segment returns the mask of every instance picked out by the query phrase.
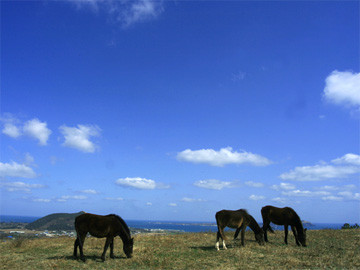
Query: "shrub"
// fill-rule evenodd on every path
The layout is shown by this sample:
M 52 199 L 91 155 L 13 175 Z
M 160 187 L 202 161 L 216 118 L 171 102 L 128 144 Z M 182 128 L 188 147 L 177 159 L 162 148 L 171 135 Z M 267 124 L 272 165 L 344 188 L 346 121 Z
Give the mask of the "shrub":
M 349 223 L 345 223 L 341 228 L 342 229 L 359 229 L 360 227 L 356 222 L 355 225 L 350 225 Z

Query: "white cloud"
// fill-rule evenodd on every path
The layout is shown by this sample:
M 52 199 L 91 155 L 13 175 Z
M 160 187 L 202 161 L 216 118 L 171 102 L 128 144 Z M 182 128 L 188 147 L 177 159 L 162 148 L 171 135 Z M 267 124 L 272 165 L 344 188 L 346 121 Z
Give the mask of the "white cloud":
M 107 199 L 105 200 L 118 201 L 123 201 L 124 199 L 120 197 L 112 198 L 114 197 L 108 197 L 104 199 Z
M 36 177 L 36 173 L 33 170 L 33 169 L 23 164 L 19 164 L 15 162 L 12 161 L 11 163 L 4 163 L 0 162 L 0 177 L 15 177 L 28 178 L 32 178 Z
M 280 183 L 280 185 L 272 185 L 272 187 L 271 188 L 275 190 L 291 190 L 296 188 L 295 185 L 288 183 Z
M 331 162 L 335 164 L 340 164 L 353 165 L 360 166 L 360 155 L 349 153 L 343 156 L 343 157 L 332 160 Z
M 35 202 L 47 203 L 51 202 L 51 199 L 45 199 L 40 198 L 36 199 L 31 200 Z
M 251 195 L 250 194 L 249 199 L 257 201 L 259 200 L 263 200 L 266 198 L 264 196 L 258 195 Z
M 284 191 L 283 190 L 282 195 L 288 196 L 305 197 L 309 197 L 326 196 L 330 196 L 331 194 L 330 192 L 324 191 L 317 191 L 299 190 L 293 190 L 289 191 Z
M 233 151 L 232 147 L 226 147 L 228 148 L 223 148 L 218 151 L 211 149 L 207 149 L 195 150 L 187 149 L 177 154 L 177 160 L 194 163 L 202 163 L 221 167 L 228 164 L 241 164 L 246 163 L 257 166 L 265 166 L 271 164 L 271 161 L 266 158 L 259 155 L 248 152 L 239 152 Z
M 13 138 L 17 138 L 21 136 L 22 135 L 20 129 L 15 125 L 11 123 L 5 123 L 3 128 L 2 133 Z
M 279 197 L 275 197 L 277 198 L 270 199 L 273 201 L 280 204 L 284 204 L 288 201 L 287 200 L 286 198 Z
M 343 197 L 344 199 L 351 200 L 360 200 L 360 193 L 355 193 L 348 191 L 341 191 L 343 192 L 339 192 L 338 195 Z
M 99 193 L 95 190 L 91 189 L 85 189 L 87 190 L 83 190 L 80 192 L 87 194 L 97 194 Z
M 246 184 L 244 185 L 250 186 L 248 187 L 260 188 L 264 187 L 264 184 L 262 183 L 250 181 L 248 181 L 244 183 Z
M 222 181 L 214 179 L 210 179 L 206 180 L 201 180 L 194 182 L 194 185 L 198 187 L 207 189 L 220 190 L 224 188 L 232 188 L 236 187 L 235 183 L 231 182 Z
M 348 71 L 342 72 L 335 70 L 325 80 L 326 84 L 324 90 L 324 98 L 329 102 L 333 103 L 337 105 L 343 105 L 348 106 L 355 107 L 359 108 L 360 104 L 360 73 L 355 73 Z
M 173 207 L 177 207 L 177 204 L 175 203 L 169 203 L 169 206 Z
M 310 166 L 297 167 L 289 172 L 281 174 L 280 178 L 284 180 L 305 181 L 318 181 L 330 179 L 342 179 L 360 173 L 360 156 L 356 154 L 348 153 L 341 157 L 331 160 L 331 164 L 327 164 L 326 162 L 322 162 L 318 165 Z
M 164 189 L 169 188 L 169 186 L 161 183 L 157 183 L 153 180 L 144 178 L 136 177 L 134 178 L 128 177 L 124 178 L 119 178 L 115 183 L 121 186 L 130 187 L 138 189 L 145 189 L 149 190 L 158 189 Z
M 124 27 L 128 27 L 136 23 L 148 21 L 157 18 L 163 11 L 163 5 L 162 1 L 146 0 L 137 0 L 127 1 L 109 0 L 68 0 L 74 3 L 78 9 L 85 7 L 90 8 L 94 12 L 98 13 L 103 11 L 109 17 L 112 22 L 118 23 Z
M 31 192 L 31 189 L 43 188 L 46 186 L 39 184 L 30 184 L 22 182 L 0 182 L 0 187 L 2 187 L 6 189 L 7 191 L 12 192 L 18 192 L 16 191 L 27 192 L 27 193 Z
M 343 197 L 335 196 L 332 195 L 328 196 L 322 197 L 322 200 L 327 201 L 342 201 L 343 199 Z
M 38 140 L 40 145 L 46 145 L 50 135 L 52 132 L 51 130 L 47 128 L 47 123 L 45 122 L 41 122 L 38 119 L 34 118 L 34 119 L 27 121 L 24 125 L 23 129 L 25 134 Z
M 96 145 L 92 142 L 90 141 L 90 137 L 95 137 L 100 135 L 100 128 L 96 126 L 90 125 L 77 125 L 77 127 L 68 127 L 64 125 L 59 128 L 65 139 L 63 146 L 69 147 L 82 151 L 82 152 L 91 153 L 95 152 L 96 149 Z
M 185 197 L 181 199 L 181 201 L 190 203 L 199 202 L 204 202 L 206 201 L 202 199 L 188 198 L 190 197 Z
M 153 204 L 151 202 L 147 202 L 146 205 L 148 206 L 152 206 Z
M 62 196 L 60 198 L 56 199 L 56 201 L 61 202 L 65 202 L 69 200 L 83 200 L 87 199 L 87 197 L 83 195 L 75 195 L 73 196 L 66 195 Z
M 237 73 L 233 73 L 232 76 L 232 80 L 233 82 L 240 81 L 245 79 L 246 73 L 242 71 L 238 71 Z

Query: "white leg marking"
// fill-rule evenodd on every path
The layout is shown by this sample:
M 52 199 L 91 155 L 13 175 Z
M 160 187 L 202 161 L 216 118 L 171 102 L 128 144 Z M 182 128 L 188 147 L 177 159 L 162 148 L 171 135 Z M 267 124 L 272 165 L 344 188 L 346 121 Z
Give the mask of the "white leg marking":
M 223 239 L 223 247 L 226 251 L 227 248 L 225 244 L 225 241 Z
M 218 251 L 220 250 L 219 247 L 219 241 L 217 241 L 215 246 Z

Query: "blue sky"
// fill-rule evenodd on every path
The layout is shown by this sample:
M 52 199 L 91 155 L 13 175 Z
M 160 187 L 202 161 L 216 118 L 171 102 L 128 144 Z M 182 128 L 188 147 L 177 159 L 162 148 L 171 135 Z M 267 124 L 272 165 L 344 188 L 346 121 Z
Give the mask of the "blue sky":
M 260 208 L 265 205 L 292 206 L 303 219 L 315 222 L 360 222 L 360 165 L 359 136 L 360 102 L 359 45 L 359 1 L 162 1 L 139 0 L 131 1 L 64 1 L 1 1 L 1 145 L 0 170 L 1 214 L 14 215 L 41 216 L 57 212 L 73 212 L 84 211 L 100 214 L 117 213 L 125 219 L 160 220 L 214 221 L 215 212 L 222 209 L 246 209 L 261 222 Z

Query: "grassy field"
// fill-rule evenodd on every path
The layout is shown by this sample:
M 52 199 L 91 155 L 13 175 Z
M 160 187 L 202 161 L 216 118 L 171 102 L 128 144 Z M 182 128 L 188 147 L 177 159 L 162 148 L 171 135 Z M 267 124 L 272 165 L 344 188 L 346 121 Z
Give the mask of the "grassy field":
M 81 260 L 74 259 L 72 255 L 74 239 L 68 237 L 16 240 L 7 241 L 0 244 L 0 268 L 5 269 L 149 269 L 320 269 L 360 269 L 360 230 L 323 230 L 307 232 L 308 244 L 306 248 L 296 246 L 293 236 L 289 234 L 288 247 L 283 242 L 283 231 L 277 231 L 273 234 L 269 234 L 269 242 L 264 246 L 259 246 L 254 240 L 253 232 L 246 232 L 245 247 L 241 247 L 239 240 L 235 241 L 229 240 L 227 244 L 228 250 L 215 251 L 215 233 L 191 233 L 172 235 L 151 235 L 143 234 L 135 236 L 134 257 L 127 260 L 122 250 L 122 241 L 117 237 L 115 241 L 115 259 L 109 259 L 109 249 L 104 263 L 100 259 L 105 239 L 87 238 L 84 247 L 84 252 L 87 260 L 84 264 Z M 232 238 L 233 231 L 228 237 Z

